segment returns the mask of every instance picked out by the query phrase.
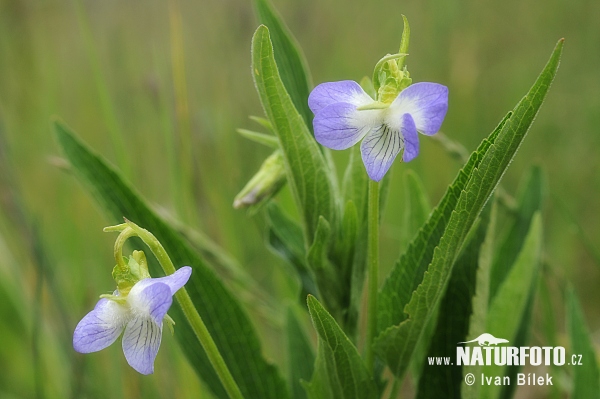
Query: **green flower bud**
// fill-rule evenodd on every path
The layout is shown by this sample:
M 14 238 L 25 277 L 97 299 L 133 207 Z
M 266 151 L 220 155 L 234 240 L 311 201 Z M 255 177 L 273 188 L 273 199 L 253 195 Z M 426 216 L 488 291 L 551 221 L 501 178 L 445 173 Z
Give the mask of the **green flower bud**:
M 278 192 L 282 188 L 286 181 L 286 177 L 285 166 L 282 152 L 277 150 L 265 160 L 258 171 L 235 198 L 233 206 L 237 209 L 263 204 Z
M 132 256 L 126 259 L 127 263 L 124 269 L 120 265 L 116 265 L 113 269 L 112 275 L 117 285 L 117 288 L 121 297 L 125 297 L 137 282 L 145 278 L 149 278 L 150 276 L 148 269 L 146 257 L 144 252 L 135 250 L 132 255 Z

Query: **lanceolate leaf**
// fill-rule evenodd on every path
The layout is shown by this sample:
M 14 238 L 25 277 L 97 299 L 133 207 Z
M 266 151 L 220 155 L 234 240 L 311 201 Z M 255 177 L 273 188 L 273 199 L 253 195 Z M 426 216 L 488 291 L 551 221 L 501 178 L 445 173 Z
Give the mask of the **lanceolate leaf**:
M 486 324 L 486 331 L 499 338 L 507 339 L 511 346 L 523 346 L 527 337 L 531 308 L 536 286 L 540 260 L 542 241 L 542 230 L 541 215 L 538 211 L 532 220 L 530 229 L 526 237 L 521 250 L 504 282 L 499 288 L 496 296 L 490 304 Z M 502 386 L 488 385 L 482 385 L 479 395 L 481 399 L 490 399 L 497 398 L 504 389 Z M 485 367 L 485 372 L 491 375 L 499 375 L 516 374 L 514 369 L 510 370 L 505 366 L 490 365 Z
M 471 232 L 453 270 L 446 292 L 440 304 L 436 329 L 432 337 L 427 354 L 427 358 L 444 357 L 454 358 L 456 351 L 457 342 L 465 342 L 469 327 L 469 321 L 472 311 L 472 298 L 475 294 L 477 269 L 479 264 L 480 252 L 485 239 L 489 223 L 491 207 L 488 206 L 482 215 L 477 225 Z M 436 399 L 442 397 L 449 399 L 454 398 L 461 399 L 461 388 L 464 384 L 461 367 L 454 366 L 430 364 L 424 360 L 423 367 L 419 381 L 417 398 L 421 399 L 429 398 Z
M 412 241 L 407 250 L 401 257 L 386 280 L 381 290 L 379 299 L 378 328 L 380 332 L 389 327 L 405 320 L 404 306 L 408 303 L 413 292 L 421 282 L 426 269 L 432 259 L 434 250 L 438 244 L 453 211 L 458 201 L 461 192 L 465 188 L 474 169 L 479 166 L 483 157 L 511 114 L 509 113 L 489 137 L 483 140 L 479 147 L 471 156 L 466 164 L 452 183 L 436 208 L 430 215 L 426 223 L 420 230 L 418 234 Z
M 255 0 L 256 7 L 260 23 L 266 26 L 271 33 L 271 39 L 273 44 L 275 60 L 281 76 L 281 80 L 295 107 L 302 116 L 307 126 L 312 128 L 312 113 L 308 106 L 309 87 L 311 86 L 310 77 L 307 63 L 300 47 L 286 25 L 283 20 L 274 9 L 268 0 Z
M 501 240 L 497 250 L 492 268 L 490 282 L 490 301 L 494 297 L 498 288 L 501 284 L 508 273 L 523 245 L 524 239 L 528 232 L 533 215 L 541 209 L 544 197 L 545 186 L 544 177 L 542 171 L 539 167 L 532 167 L 526 177 L 521 180 L 518 198 L 518 206 L 514 215 L 506 229 L 506 233 Z
M 595 350 L 579 303 L 573 290 L 570 286 L 567 292 L 567 327 L 571 343 L 571 353 L 582 356 L 576 356 L 576 362 L 571 367 L 573 375 L 573 385 L 572 398 L 585 399 L 597 398 L 600 391 L 600 375 L 597 362 L 597 354 Z
M 333 178 L 323 156 L 303 119 L 296 109 L 283 83 L 274 57 L 273 48 L 267 27 L 261 25 L 254 34 L 252 45 L 253 71 L 255 83 L 264 109 L 280 141 L 281 147 L 284 153 L 288 179 L 297 204 L 302 216 L 305 227 L 305 243 L 312 243 L 314 233 L 317 227 L 319 217 L 323 216 L 332 226 L 337 226 L 338 220 L 338 210 L 334 199 Z
M 341 317 L 342 305 L 339 301 L 341 297 L 342 282 L 338 276 L 333 265 L 329 260 L 327 256 L 327 251 L 331 238 L 331 229 L 329 223 L 322 217 L 321 217 L 312 243 L 307 253 L 307 262 L 314 274 L 319 290 L 320 298 L 330 311 L 337 317 Z
M 356 348 L 343 332 L 334 319 L 313 296 L 309 296 L 307 301 L 312 320 L 319 337 L 318 343 L 319 347 L 317 363 L 322 365 L 321 371 L 325 373 L 331 393 L 309 389 L 312 398 L 327 399 L 333 398 L 340 399 L 372 399 L 377 397 L 377 389 Z M 317 374 L 320 369 L 316 368 L 313 377 L 321 387 L 323 375 Z M 329 396 L 321 396 L 325 394 Z
M 471 301 L 471 306 L 472 312 L 470 316 L 468 332 L 464 338 L 458 341 L 465 342 L 470 337 L 480 336 L 481 332 L 486 330 L 486 321 L 488 309 L 489 296 L 490 274 L 493 252 L 496 245 L 496 225 L 498 210 L 497 201 L 491 202 L 490 219 L 484 240 L 479 251 L 478 268 L 476 273 L 475 288 L 475 293 Z M 474 384 L 470 386 L 462 383 L 461 392 L 463 399 L 474 399 L 479 397 L 480 384 Z M 480 375 L 483 368 L 481 365 L 476 364 L 462 367 L 462 376 L 466 376 L 467 372 L 475 375 Z
M 437 247 L 435 241 L 428 243 L 429 237 L 420 235 L 412 242 L 422 241 L 435 247 L 431 263 L 405 308 L 398 300 L 403 290 L 412 288 L 395 269 L 383 290 L 380 310 L 382 317 L 379 326 L 385 329 L 390 321 L 393 325 L 382 332 L 375 342 L 376 349 L 397 376 L 403 376 L 414 348 L 444 291 L 452 271 L 452 267 L 468 233 L 517 151 L 541 105 L 558 68 L 563 43 L 562 39 L 557 45 L 548 63 L 529 92 L 519 103 L 505 121 L 500 130 L 495 131 L 490 138 L 488 148 L 480 153 L 481 159 L 468 175 L 468 182 L 460 194 L 446 227 Z M 430 221 L 435 225 L 443 217 L 444 207 L 434 212 L 423 230 L 431 229 Z M 404 309 L 407 315 L 406 319 L 390 306 L 390 302 L 399 302 L 397 309 Z M 423 258 L 419 259 L 417 254 L 417 259 L 412 263 L 420 269 Z M 399 272 L 407 274 L 406 266 L 402 267 L 402 262 L 399 267 Z M 409 247 L 408 254 L 414 256 L 413 250 Z M 455 184 L 449 191 L 456 189 Z M 467 165 L 471 164 L 473 155 Z M 426 244 L 424 248 L 432 248 Z M 424 271 L 420 270 L 415 276 Z M 462 180 L 459 175 L 458 182 Z
M 501 266 L 502 270 L 492 268 L 490 278 L 490 304 L 495 302 L 495 297 L 503 283 L 513 268 L 517 265 L 516 260 L 522 249 L 530 230 L 534 216 L 541 213 L 543 203 L 545 187 L 543 172 L 539 167 L 532 167 L 527 175 L 521 180 L 517 207 L 511 221 L 507 227 L 506 234 L 497 250 L 494 268 Z M 528 290 L 528 295 L 525 308 L 521 315 L 512 346 L 525 346 L 528 340 L 532 322 L 532 314 L 537 284 L 532 283 Z M 504 386 L 500 393 L 501 398 L 509 399 L 513 397 L 516 389 L 515 384 L 508 386 Z M 518 366 L 507 367 L 505 374 L 513 381 L 517 378 L 517 373 L 522 369 Z M 503 263 L 501 253 L 505 255 L 505 259 L 510 259 L 511 263 Z
M 151 231 L 163 245 L 173 261 L 177 266 L 190 265 L 193 269 L 192 275 L 186 287 L 199 313 L 205 322 L 233 376 L 245 397 L 250 398 L 289 398 L 287 388 L 277 369 L 262 357 L 260 343 L 246 314 L 238 302 L 203 260 L 176 231 L 153 212 L 139 194 L 125 182 L 118 172 L 84 144 L 62 123 L 55 121 L 54 126 L 60 144 L 76 175 L 108 214 L 113 224 L 122 223 L 124 217 Z M 169 313 L 176 322 L 175 336 L 191 364 L 216 397 L 224 398 L 228 397 L 195 335 L 189 325 L 178 304 L 174 304 Z M 151 262 L 150 271 L 153 276 L 160 276 L 163 272 L 156 262 Z

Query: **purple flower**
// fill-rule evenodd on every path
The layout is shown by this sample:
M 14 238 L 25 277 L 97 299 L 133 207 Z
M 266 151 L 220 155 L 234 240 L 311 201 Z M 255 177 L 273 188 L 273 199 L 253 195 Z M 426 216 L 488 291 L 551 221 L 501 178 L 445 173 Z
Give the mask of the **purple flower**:
M 423 82 L 414 84 L 401 91 L 394 101 L 388 105 L 376 102 L 355 81 L 338 81 L 319 84 L 311 93 L 308 100 L 309 106 L 315 115 L 313 123 L 316 141 L 330 149 L 339 150 L 347 149 L 362 140 L 361 147 L 362 159 L 371 180 L 380 181 L 388 170 L 398 154 L 404 149 L 403 160 L 407 162 L 415 158 L 419 151 L 419 141 L 417 132 L 427 135 L 433 135 L 439 130 L 448 108 L 448 87 L 439 84 Z
M 114 343 L 124 330 L 122 341 L 122 346 L 126 359 L 130 366 L 143 375 L 152 374 L 154 370 L 154 362 L 161 342 L 163 319 L 171 305 L 173 295 L 188 281 L 192 270 L 189 266 L 184 266 L 170 276 L 159 278 L 146 278 L 139 281 L 132 287 L 128 295 L 121 298 L 116 291 L 115 297 L 110 299 L 104 298 L 100 299 L 93 310 L 86 315 L 79 323 L 74 331 L 73 342 L 74 349 L 81 353 L 89 353 L 99 351 Z

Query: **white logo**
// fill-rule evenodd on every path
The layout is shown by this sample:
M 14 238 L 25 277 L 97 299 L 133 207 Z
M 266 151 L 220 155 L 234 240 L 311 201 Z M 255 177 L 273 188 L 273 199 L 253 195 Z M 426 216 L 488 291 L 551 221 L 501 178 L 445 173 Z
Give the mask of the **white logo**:
M 465 344 L 469 343 L 476 342 L 480 345 L 478 346 L 484 346 L 497 345 L 501 343 L 508 343 L 509 341 L 505 339 L 500 338 L 496 338 L 492 335 L 488 333 L 483 333 L 478 337 L 472 340 L 463 342 L 459 342 L 458 344 Z

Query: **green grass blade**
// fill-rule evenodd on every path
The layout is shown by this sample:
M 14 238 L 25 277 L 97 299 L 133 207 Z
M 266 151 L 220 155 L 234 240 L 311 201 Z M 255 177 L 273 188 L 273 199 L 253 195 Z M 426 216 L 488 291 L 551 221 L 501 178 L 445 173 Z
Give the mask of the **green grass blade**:
M 455 357 L 457 342 L 465 341 L 469 328 L 469 323 L 472 312 L 472 299 L 475 293 L 477 273 L 479 265 L 480 251 L 484 243 L 490 222 L 491 207 L 487 207 L 488 211 L 484 211 L 479 221 L 467 240 L 454 268 L 445 294 L 440 304 L 436 329 L 432 336 L 426 357 Z M 461 398 L 461 388 L 464 384 L 461 367 L 450 367 L 446 365 L 430 365 L 422 360 L 422 369 L 419 381 L 417 398 L 421 399 L 430 398 Z
M 573 374 L 573 385 L 572 398 L 583 399 L 588 399 L 597 398 L 600 391 L 600 376 L 597 361 L 597 355 L 590 334 L 586 325 L 584 316 L 580 305 L 575 293 L 570 286 L 567 291 L 567 308 L 566 312 L 567 318 L 567 328 L 571 343 L 571 354 L 581 355 L 581 363 L 579 356 L 575 356 L 577 365 L 571 365 L 571 369 Z
M 507 339 L 511 346 L 524 346 L 528 333 L 531 317 L 532 304 L 537 284 L 542 242 L 542 228 L 541 215 L 538 211 L 532 219 L 531 226 L 521 250 L 502 285 L 498 288 L 498 293 L 489 306 L 485 332 L 488 332 L 499 338 Z M 504 397 L 510 396 L 510 390 L 505 392 L 502 386 L 488 385 L 482 385 L 479 394 L 479 398 L 497 398 L 500 394 Z M 490 365 L 485 368 L 486 375 L 516 375 L 518 369 L 505 366 Z M 513 377 L 510 381 L 516 381 Z M 476 337 L 467 337 L 471 339 Z
M 284 156 L 288 178 L 297 206 L 301 213 L 304 224 L 305 244 L 311 244 L 317 227 L 320 215 L 326 218 L 332 226 L 337 226 L 339 211 L 336 206 L 333 187 L 333 177 L 319 148 L 303 119 L 294 106 L 293 102 L 284 85 L 274 57 L 274 51 L 267 27 L 263 25 L 256 30 L 252 43 L 253 73 L 256 87 L 266 114 L 273 125 L 274 131 L 279 138 Z
M 477 336 L 486 329 L 486 321 L 488 309 L 489 297 L 490 273 L 491 269 L 493 252 L 496 244 L 496 228 L 498 216 L 498 204 L 495 200 L 491 205 L 490 218 L 484 240 L 479 250 L 478 266 L 475 278 L 475 293 L 470 301 L 471 307 L 471 312 L 467 334 L 457 342 L 465 342 L 469 336 Z M 465 399 L 473 399 L 478 398 L 479 394 L 480 384 L 471 385 L 463 384 L 461 388 L 461 397 Z M 479 376 L 484 366 L 476 365 L 462 366 L 462 376 L 471 373 Z
M 268 147 L 277 149 L 279 146 L 279 141 L 275 136 L 268 134 L 261 133 L 246 129 L 240 129 L 237 129 L 237 132 L 244 137 L 250 140 Z
M 490 285 L 490 301 L 492 300 L 514 262 L 522 246 L 530 226 L 533 215 L 541 209 L 545 194 L 545 184 L 543 172 L 539 167 L 532 167 L 526 177 L 521 181 L 517 201 L 517 211 L 506 228 L 503 237 L 499 242 L 499 246 L 496 252 L 491 272 Z
M 500 131 L 495 131 L 490 138 L 488 149 L 480 153 L 482 157 L 476 168 L 466 176 L 467 182 L 463 190 L 452 193 L 459 196 L 455 207 L 436 209 L 425 226 L 423 232 L 415 240 L 427 243 L 426 248 L 434 254 L 426 273 L 422 262 L 427 261 L 427 257 L 406 260 L 420 268 L 415 276 L 410 287 L 410 281 L 393 270 L 389 281 L 382 289 L 380 329 L 390 326 L 386 322 L 392 321 L 392 325 L 380 334 L 375 343 L 378 352 L 386 361 L 395 375 L 402 376 L 406 370 L 414 348 L 444 291 L 452 271 L 453 266 L 468 233 L 511 162 L 544 100 L 558 67 L 563 43 L 562 39 L 557 45 L 548 63 L 528 93 L 505 120 Z M 448 215 L 443 215 L 449 208 L 451 213 L 443 234 L 438 243 L 434 240 L 430 240 L 426 230 L 430 228 L 429 222 L 444 219 Z M 411 296 L 408 305 L 399 304 L 396 308 L 390 307 L 390 302 L 397 302 L 396 298 L 407 288 L 412 292 L 415 282 L 419 286 Z M 406 275 L 408 267 L 401 265 L 395 268 Z M 403 309 L 408 316 L 397 313 Z M 452 185 L 449 191 L 453 191 L 458 185 Z M 459 176 L 459 185 L 463 179 Z M 476 160 L 479 154 L 474 154 Z M 422 279 L 418 278 L 422 272 Z M 396 320 L 392 320 L 395 313 Z
M 302 116 L 307 126 L 312 130 L 312 113 L 308 106 L 309 89 L 311 85 L 310 72 L 309 74 L 308 65 L 300 47 L 281 17 L 272 6 L 268 0 L 255 0 L 255 5 L 260 23 L 268 27 L 270 32 L 274 50 L 275 60 L 281 76 L 281 80 L 295 107 Z
M 192 248 L 174 229 L 152 211 L 138 193 L 124 181 L 118 172 L 84 144 L 62 122 L 54 122 L 54 128 L 60 144 L 75 173 L 103 210 L 107 212 L 112 223 L 121 223 L 124 216 L 152 232 L 163 245 L 177 266 L 189 265 L 193 267 L 193 273 L 186 287 L 199 313 L 205 322 L 233 376 L 245 397 L 284 398 L 289 397 L 286 386 L 276 367 L 266 362 L 261 353 L 260 343 L 248 317 L 238 302 L 208 266 Z M 227 396 L 198 341 L 177 303 L 169 312 L 177 324 L 175 335 L 191 364 L 216 397 L 223 398 Z M 162 270 L 155 261 L 150 264 L 150 273 L 156 277 L 162 274 Z
M 372 399 L 377 397 L 377 388 L 356 348 L 344 333 L 333 318 L 313 296 L 309 296 L 307 301 L 312 320 L 319 337 L 319 347 L 317 365 L 322 361 L 331 394 L 323 392 L 311 394 L 311 398 L 327 399 L 331 398 L 358 399 Z M 318 381 L 324 376 L 317 374 L 318 367 L 315 367 L 315 377 Z

